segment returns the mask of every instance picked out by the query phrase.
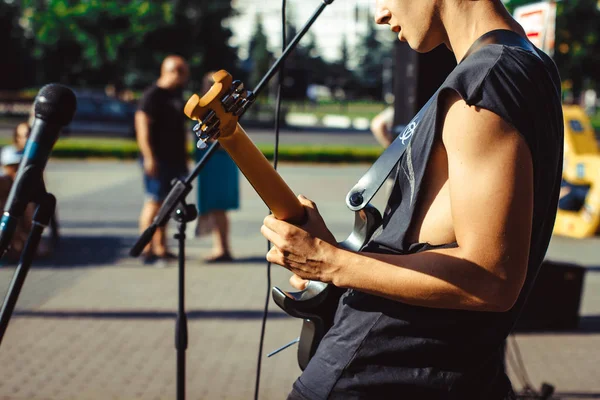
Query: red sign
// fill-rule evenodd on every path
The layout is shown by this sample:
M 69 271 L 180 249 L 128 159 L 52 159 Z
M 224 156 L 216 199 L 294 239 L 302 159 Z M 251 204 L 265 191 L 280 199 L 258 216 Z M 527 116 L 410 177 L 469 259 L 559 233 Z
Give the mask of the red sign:
M 523 27 L 529 39 L 534 45 L 550 55 L 552 55 L 554 48 L 556 17 L 556 3 L 550 2 L 543 2 L 530 4 L 516 8 L 514 12 L 514 17 Z

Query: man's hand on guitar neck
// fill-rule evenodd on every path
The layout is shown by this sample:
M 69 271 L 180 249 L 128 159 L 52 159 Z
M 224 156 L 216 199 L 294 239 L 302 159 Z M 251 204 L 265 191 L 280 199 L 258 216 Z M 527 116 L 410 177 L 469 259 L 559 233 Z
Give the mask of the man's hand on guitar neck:
M 273 245 L 267 256 L 267 261 L 283 266 L 295 274 L 290 280 L 291 285 L 300 290 L 304 289 L 309 280 L 316 280 L 326 283 L 331 283 L 334 272 L 331 267 L 334 263 L 328 262 L 338 244 L 335 238 L 327 227 L 314 202 L 301 195 L 297 197 L 305 209 L 307 214 L 307 222 L 301 226 L 296 226 L 287 222 L 276 219 L 272 214 L 266 217 L 261 228 L 261 232 Z

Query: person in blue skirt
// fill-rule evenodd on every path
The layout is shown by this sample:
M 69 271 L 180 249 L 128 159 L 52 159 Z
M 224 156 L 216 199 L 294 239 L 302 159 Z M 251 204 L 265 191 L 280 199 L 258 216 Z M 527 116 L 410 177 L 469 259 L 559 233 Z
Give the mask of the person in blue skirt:
M 211 157 L 199 173 L 197 180 L 197 193 L 198 217 L 196 229 L 196 237 L 201 236 L 205 233 L 212 233 L 213 243 L 211 254 L 204 261 L 209 263 L 228 262 L 233 260 L 230 243 L 230 226 L 228 212 L 239 208 L 239 169 L 224 149 L 220 148 Z M 204 76 L 202 93 L 208 91 L 213 82 L 211 78 L 214 72 L 209 72 Z M 196 161 L 199 161 L 206 150 L 196 149 Z

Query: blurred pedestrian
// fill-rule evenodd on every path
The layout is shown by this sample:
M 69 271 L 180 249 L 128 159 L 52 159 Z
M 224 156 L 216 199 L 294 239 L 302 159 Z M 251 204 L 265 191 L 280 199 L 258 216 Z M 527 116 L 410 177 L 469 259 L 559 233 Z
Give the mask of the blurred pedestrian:
M 10 176 L 14 180 L 16 176 L 20 161 L 23 155 L 26 144 L 31 132 L 30 124 L 27 122 L 20 122 L 15 128 L 13 134 L 13 144 L 5 146 L 2 150 L 2 156 L 0 156 L 3 171 L 4 175 Z M 56 209 L 49 222 L 50 238 L 53 249 L 58 246 L 60 237 Z
M 28 122 L 20 122 L 15 128 L 13 132 L 13 142 L 11 145 L 7 145 L 2 148 L 2 154 L 0 157 L 0 161 L 2 165 L 3 174 L 12 177 L 13 181 L 16 176 L 18 168 L 25 146 L 30 134 L 30 128 Z M 15 163 L 14 161 L 18 159 Z
M 29 122 L 20 122 L 15 128 L 13 135 L 13 142 L 12 147 L 14 147 L 15 151 L 19 152 L 22 156 L 30 134 L 31 134 L 31 126 Z M 57 210 L 55 209 L 50 220 L 48 227 L 50 230 L 50 239 L 52 243 L 52 246 L 55 250 L 60 241 L 60 234 L 59 234 Z M 18 163 L 14 165 L 6 165 L 2 164 L 5 174 L 9 171 L 16 176 L 19 165 Z M 33 121 L 34 114 L 30 120 Z
M 23 151 L 25 147 L 31 131 L 29 123 L 25 122 L 20 122 L 15 128 L 13 135 L 13 144 L 19 151 Z
M 0 162 L 2 166 L 2 175 L 6 177 L 10 178 L 11 182 L 15 180 L 20 162 L 22 161 L 23 151 L 18 150 L 15 145 L 5 145 L 0 152 Z
M 177 178 L 184 178 L 187 172 L 186 123 L 187 119 L 183 112 L 184 103 L 182 97 L 182 91 L 189 78 L 189 66 L 181 56 L 171 55 L 164 59 L 158 80 L 143 93 L 135 115 L 135 128 L 143 169 L 146 199 L 140 215 L 139 226 L 142 232 L 150 226 L 171 188 L 171 182 Z M 142 258 L 145 264 L 153 263 L 158 260 L 167 261 L 177 258 L 167 248 L 165 235 L 166 227 L 161 227 L 156 232 L 152 240 L 143 251 Z
M 393 125 L 395 113 L 394 105 L 389 105 L 371 120 L 370 128 L 373 135 L 378 142 L 383 148 L 387 148 L 405 127 L 403 126 L 395 126 Z M 382 192 L 387 199 L 392 191 L 396 176 L 396 172 L 394 169 L 387 178 L 382 188 Z
M 227 212 L 239 208 L 239 172 L 238 168 L 226 151 L 221 148 L 211 156 L 198 175 L 197 186 L 198 210 L 199 214 L 196 229 L 196 236 L 200 236 L 205 233 L 212 233 L 213 243 L 211 255 L 203 260 L 208 263 L 228 262 L 233 260 L 230 243 L 229 218 Z M 214 72 L 210 72 L 203 77 L 202 93 L 206 93 L 213 83 L 212 78 Z M 198 150 L 196 152 L 196 159 L 200 160 L 206 150 Z
M 378 142 L 382 147 L 387 148 L 391 143 L 395 137 L 392 129 L 394 117 L 394 108 L 391 104 L 374 117 L 371 121 L 370 128 L 373 135 Z
M 7 200 L 12 186 L 15 180 L 17 174 L 18 168 L 23 156 L 23 151 L 18 149 L 15 145 L 8 145 L 3 147 L 0 153 L 0 161 L 3 173 L 0 177 L 0 208 L 3 210 Z M 24 247 L 26 241 L 31 230 L 33 215 L 36 208 L 35 204 L 31 203 L 25 209 L 22 217 L 18 219 L 17 225 L 12 239 L 10 248 L 4 257 L 10 262 L 17 262 Z M 38 245 L 36 256 L 45 256 L 49 254 L 50 250 L 46 241 L 42 240 Z

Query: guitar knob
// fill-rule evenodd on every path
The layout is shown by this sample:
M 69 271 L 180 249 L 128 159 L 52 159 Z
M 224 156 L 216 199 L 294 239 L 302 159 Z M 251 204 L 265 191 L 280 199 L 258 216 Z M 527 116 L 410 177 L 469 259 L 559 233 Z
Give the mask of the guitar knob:
M 206 148 L 207 146 L 206 142 L 201 140 L 200 139 L 197 143 L 197 148 L 201 150 Z
M 349 200 L 352 206 L 356 207 L 360 205 L 363 201 L 364 199 L 361 193 L 354 193 L 350 196 Z

